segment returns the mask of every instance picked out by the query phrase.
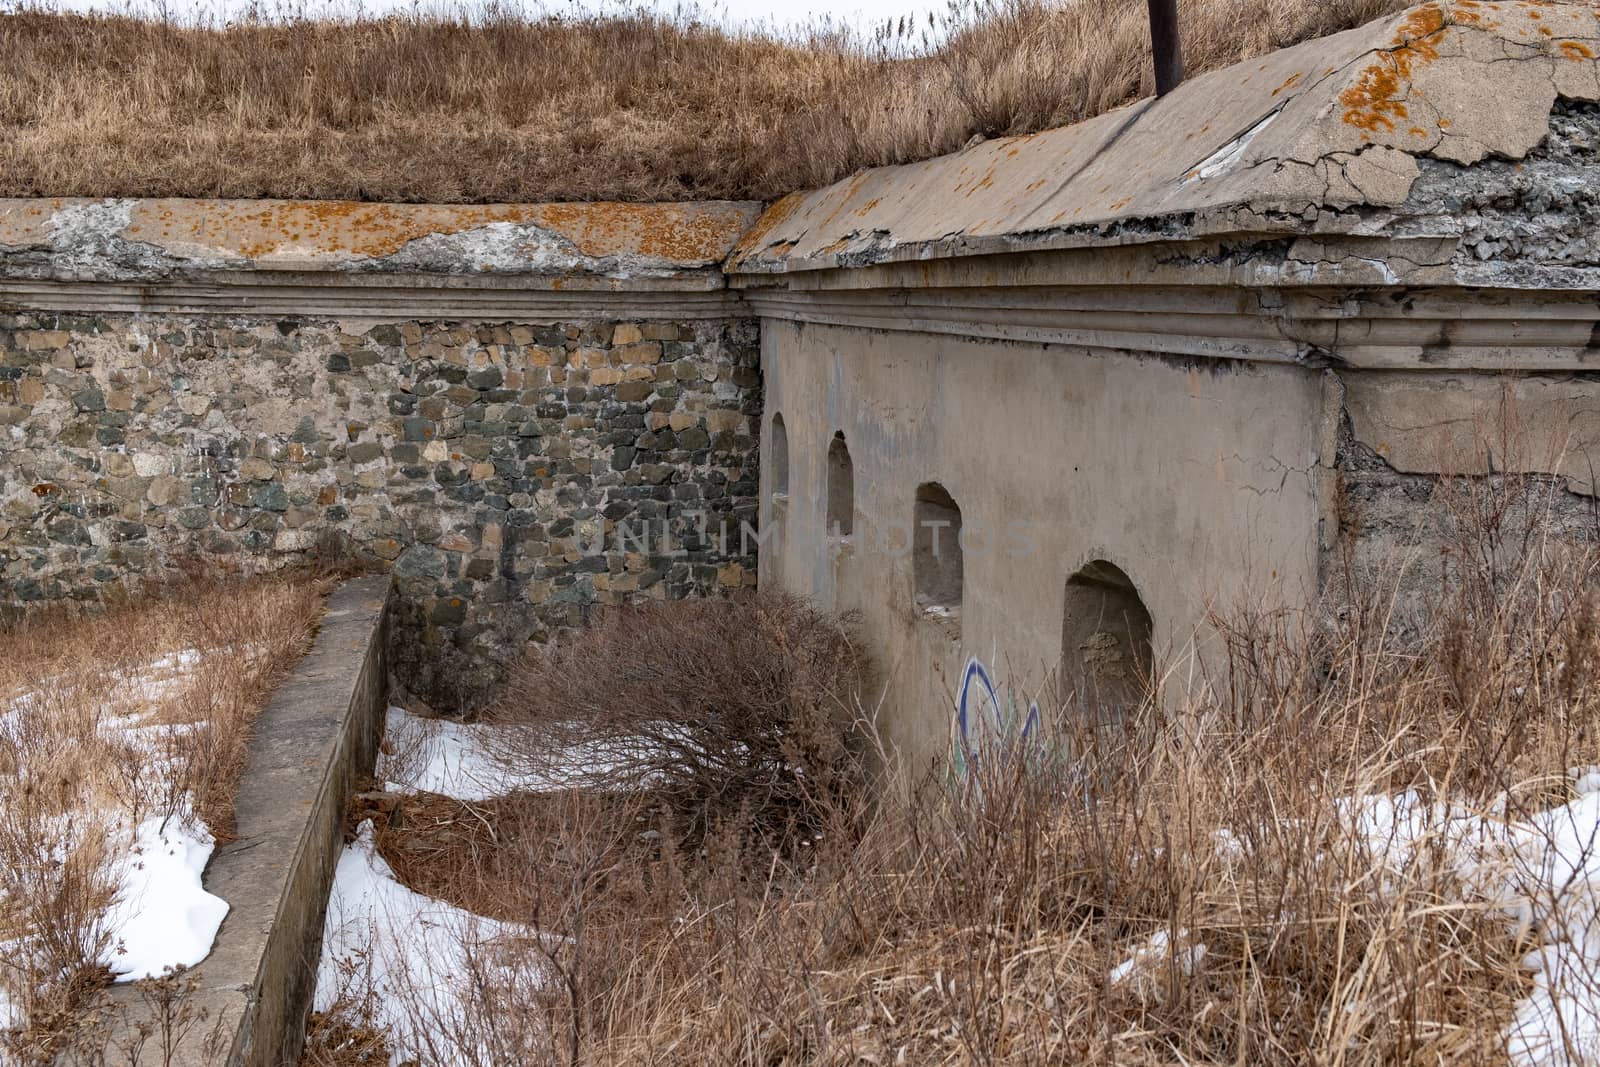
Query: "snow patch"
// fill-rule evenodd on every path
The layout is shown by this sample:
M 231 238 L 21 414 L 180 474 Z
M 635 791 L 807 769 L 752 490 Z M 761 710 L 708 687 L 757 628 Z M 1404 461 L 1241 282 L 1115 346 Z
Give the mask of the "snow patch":
M 172 818 L 151 818 L 140 823 L 114 864 L 119 884 L 117 899 L 105 918 L 114 945 L 103 961 L 122 982 L 161 976 L 169 967 L 198 965 L 210 952 L 217 932 L 229 911 L 228 903 L 203 889 L 203 874 L 216 845 L 213 836 L 185 811 Z
M 562 769 L 551 767 L 521 771 L 508 768 L 495 755 L 494 733 L 507 727 L 419 717 L 399 707 L 387 709 L 385 755 L 377 773 L 388 791 L 437 793 L 466 802 L 477 802 L 517 792 L 545 792 L 582 785 L 614 768 L 617 760 L 602 743 L 573 745 L 568 758 L 559 761 Z
M 1115 985 L 1127 980 L 1137 972 L 1149 973 L 1169 959 L 1173 959 L 1172 947 L 1173 939 L 1166 928 L 1156 931 L 1128 957 L 1111 970 L 1108 975 L 1108 984 Z M 1205 943 L 1188 944 L 1188 930 L 1179 928 L 1176 941 L 1182 946 L 1173 960 L 1184 975 L 1192 975 L 1210 950 Z
M 376 849 L 372 824 L 367 820 L 339 859 L 329 900 L 314 1005 L 315 1011 L 331 1011 L 350 983 L 363 995 L 371 990 L 372 1025 L 387 1036 L 393 1065 L 404 1063 L 422 1049 L 439 1054 L 443 1062 L 473 1062 L 452 1044 L 473 1011 L 493 1007 L 474 1003 L 473 997 L 484 970 L 495 970 L 495 943 L 543 935 L 524 927 L 486 918 L 412 891 L 400 883 Z
M 1575 1067 L 1600 1061 L 1600 768 L 1584 767 L 1570 771 L 1577 795 L 1572 801 L 1517 819 L 1505 818 L 1503 797 L 1484 814 L 1442 801 L 1426 801 L 1413 789 L 1397 795 L 1347 798 L 1339 802 L 1341 814 L 1378 864 L 1397 872 L 1424 848 L 1459 874 L 1468 893 L 1502 909 L 1508 917 L 1508 937 L 1535 930 L 1545 943 L 1525 958 L 1524 966 L 1534 973 L 1534 989 L 1520 1002 L 1504 1033 L 1509 1063 L 1516 1067 Z
M 142 806 L 170 794 L 174 754 L 172 739 L 196 728 L 192 723 L 149 723 L 150 713 L 173 696 L 203 656 L 195 649 L 179 649 L 137 667 L 108 672 L 104 690 L 94 692 L 96 731 L 108 742 L 138 754 L 144 767 L 140 798 L 63 815 L 51 840 L 57 863 L 88 835 L 103 836 L 108 848 L 106 873 L 115 887 L 113 902 L 99 920 L 109 939 L 100 960 L 120 983 L 158 977 L 174 968 L 195 966 L 209 955 L 229 904 L 203 888 L 203 875 L 216 844 L 214 838 L 195 817 L 186 797 L 171 809 L 163 802 L 150 805 L 166 809 L 166 814 L 140 819 Z M 23 716 L 52 714 L 52 708 L 40 705 L 65 686 L 63 679 L 45 679 L 0 705 L 0 744 L 25 725 Z M 0 1030 L 26 1023 L 21 1007 L 0 993 Z M 4 946 L 8 956 L 32 951 L 33 934 Z

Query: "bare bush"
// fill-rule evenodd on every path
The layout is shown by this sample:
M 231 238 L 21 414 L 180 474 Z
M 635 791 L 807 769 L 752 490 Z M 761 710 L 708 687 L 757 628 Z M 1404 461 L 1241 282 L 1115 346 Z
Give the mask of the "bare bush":
M 575 753 L 585 760 L 583 781 L 593 789 L 645 792 L 676 816 L 685 835 L 698 840 L 714 822 L 740 820 L 756 833 L 792 837 L 813 828 L 817 811 L 859 789 L 860 761 L 848 744 L 851 715 L 866 663 L 847 625 L 791 594 L 772 592 L 750 597 L 641 603 L 608 610 L 589 628 L 530 656 L 510 673 L 488 716 L 501 726 L 499 760 L 514 770 L 541 769 L 555 782 L 570 774 Z
M 640 11 L 592 21 L 525 17 L 503 3 L 487 3 L 454 16 L 423 14 L 340 23 L 308 20 L 298 6 L 258 7 L 255 16 L 220 26 L 191 26 L 119 16 L 54 14 L 30 7 L 0 21 L 0 195 L 256 197 L 453 202 L 769 198 L 834 181 L 863 167 L 912 161 L 957 150 L 975 136 L 1020 135 L 1080 121 L 1153 92 L 1145 5 L 1137 0 L 1001 1 L 957 5 L 932 28 L 899 21 L 862 35 L 823 25 L 778 39 L 714 28 L 710 14 L 687 8 L 672 16 Z M 1186 0 L 1180 6 L 1187 65 L 1196 74 L 1398 11 L 1405 0 Z

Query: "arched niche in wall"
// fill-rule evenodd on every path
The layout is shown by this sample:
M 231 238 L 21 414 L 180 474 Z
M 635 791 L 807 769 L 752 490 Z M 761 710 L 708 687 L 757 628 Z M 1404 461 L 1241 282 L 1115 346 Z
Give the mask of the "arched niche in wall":
M 843 432 L 836 432 L 830 443 L 827 460 L 827 495 L 826 532 L 830 538 L 850 537 L 853 533 L 854 501 L 854 481 L 853 464 Z
M 789 446 L 784 422 L 781 414 L 774 413 L 770 423 L 770 441 L 772 482 L 770 493 L 774 503 L 782 503 L 787 501 L 789 490 Z
M 1067 579 L 1064 602 L 1062 656 L 1062 683 L 1066 695 L 1109 717 L 1117 717 L 1137 704 L 1150 689 L 1153 664 L 1153 620 L 1133 582 L 1121 568 L 1103 559 L 1088 563 Z
M 963 594 L 963 560 L 960 539 L 962 519 L 960 510 L 950 493 L 940 483 L 930 482 L 917 487 L 914 503 L 912 549 L 913 587 L 917 607 L 926 613 L 938 617 L 958 620 Z

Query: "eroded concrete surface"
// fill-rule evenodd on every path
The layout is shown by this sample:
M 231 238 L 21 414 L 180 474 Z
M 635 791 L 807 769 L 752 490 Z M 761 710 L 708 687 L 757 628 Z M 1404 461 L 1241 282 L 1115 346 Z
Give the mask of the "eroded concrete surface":
M 10 277 L 152 280 L 182 272 L 228 270 L 333 270 L 361 273 L 599 275 L 622 278 L 658 278 L 716 269 L 757 215 L 760 206 L 753 203 L 424 205 L 299 201 L 59 200 L 0 200 L 0 270 Z
M 1226 233 L 1371 234 L 1391 231 L 1409 217 L 1434 218 L 1441 190 L 1411 198 L 1433 162 L 1471 166 L 1487 159 L 1522 160 L 1544 140 L 1556 101 L 1593 102 L 1600 98 L 1600 11 L 1588 4 L 1439 0 L 1401 15 L 1193 79 L 1161 100 L 1146 100 L 1069 128 L 981 143 L 963 152 L 917 164 L 868 171 L 820 191 L 796 194 L 779 203 L 742 239 L 732 261 L 739 273 L 780 273 L 896 261 L 1112 244 L 1184 241 Z M 1404 281 L 1405 263 L 1394 263 L 1386 282 Z
M 763 438 L 762 581 L 801 591 L 832 610 L 858 611 L 887 681 L 880 722 L 901 757 L 918 767 L 943 753 L 963 661 L 976 654 L 1027 693 L 1046 682 L 1063 657 L 1065 583 L 1092 560 L 1108 560 L 1130 576 L 1154 621 L 1154 647 L 1161 661 L 1203 674 L 1206 637 L 1195 630 L 1208 607 L 1304 605 L 1317 595 L 1322 380 L 1300 368 L 1260 363 L 1165 359 L 1138 353 L 897 335 L 808 324 L 770 323 L 762 336 L 767 409 Z M 914 556 L 903 548 L 919 484 L 939 483 L 957 503 L 963 522 L 964 592 L 954 618 L 925 610 L 916 602 Z M 854 467 L 853 534 L 847 547 L 827 537 L 828 451 L 835 434 L 843 434 Z M 774 498 L 782 452 L 773 447 L 773 419 L 782 418 L 787 442 L 787 497 Z M 942 550 L 958 548 L 947 532 Z

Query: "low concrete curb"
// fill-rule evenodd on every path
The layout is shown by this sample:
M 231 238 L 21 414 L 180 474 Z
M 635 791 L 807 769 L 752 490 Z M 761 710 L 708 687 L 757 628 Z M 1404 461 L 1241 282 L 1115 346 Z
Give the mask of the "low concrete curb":
M 348 580 L 333 592 L 313 648 L 277 690 L 256 724 L 237 801 L 237 839 L 218 849 L 205 875 L 205 886 L 231 906 L 210 956 L 189 973 L 199 983 L 187 1003 L 209 1015 L 185 1037 L 173 1062 L 184 1067 L 278 1067 L 299 1062 L 314 990 L 327 897 L 343 844 L 342 819 L 357 776 L 373 767 L 387 696 L 386 634 L 389 579 L 382 576 Z M 205 1040 L 221 1019 L 220 1043 Z

